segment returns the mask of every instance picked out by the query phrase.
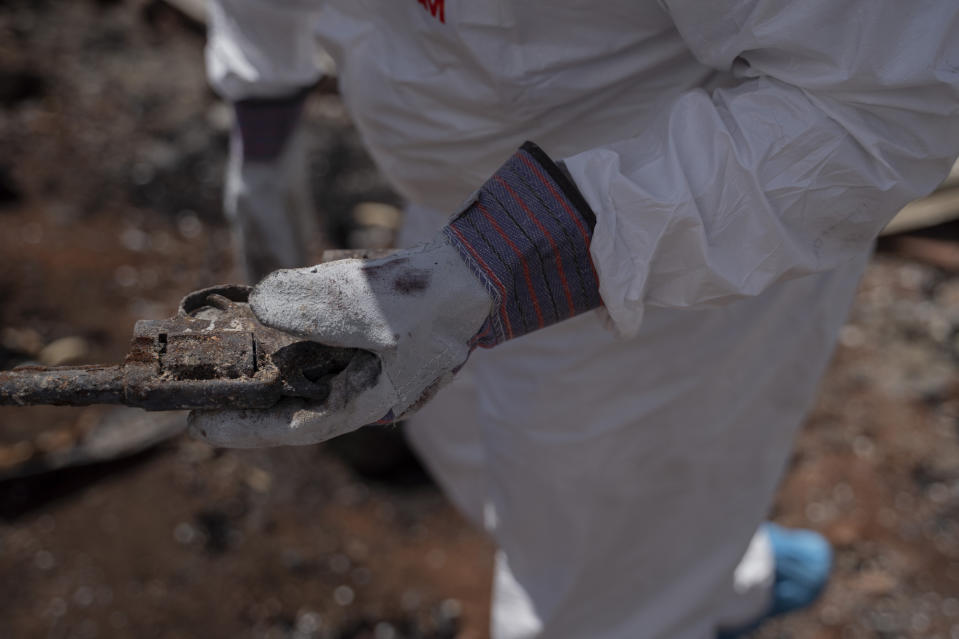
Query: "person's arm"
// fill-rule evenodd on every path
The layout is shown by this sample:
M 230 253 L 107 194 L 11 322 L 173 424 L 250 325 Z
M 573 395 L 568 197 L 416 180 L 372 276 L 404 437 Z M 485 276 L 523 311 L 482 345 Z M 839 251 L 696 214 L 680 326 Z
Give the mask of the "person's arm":
M 892 0 L 732 0 L 704 3 L 691 0 L 664 1 L 680 33 L 700 61 L 719 70 L 731 70 L 741 79 L 737 86 L 713 91 L 695 90 L 682 95 L 642 135 L 567 158 L 565 164 L 598 218 L 591 249 L 605 306 L 621 333 L 637 332 L 645 305 L 695 309 L 758 294 L 780 281 L 829 269 L 869 250 L 877 234 L 904 204 L 935 189 L 959 152 L 959 4 L 953 0 L 899 2 Z
M 316 83 L 323 71 L 319 62 L 321 54 L 314 36 L 314 28 L 319 19 L 321 2 L 317 0 L 209 0 L 209 26 L 206 54 L 207 73 L 210 84 L 221 97 L 235 103 L 243 100 L 286 99 L 301 93 L 303 89 Z
M 525 145 L 492 176 L 431 243 L 376 261 L 352 260 L 274 273 L 255 288 L 250 305 L 263 323 L 332 346 L 360 348 L 371 353 L 335 379 L 336 389 L 324 404 L 289 400 L 268 411 L 232 411 L 192 414 L 193 431 L 217 444 L 250 446 L 321 441 L 382 417 L 386 421 L 412 413 L 456 373 L 474 346 L 490 347 L 604 304 L 621 333 L 637 332 L 646 303 L 675 308 L 701 308 L 759 294 L 780 281 L 833 268 L 868 251 L 880 230 L 903 204 L 932 190 L 947 172 L 959 146 L 959 6 L 952 0 L 909 4 L 882 0 L 761 0 L 697 3 L 677 0 L 668 6 L 682 35 L 700 59 L 718 68 L 735 68 L 742 82 L 730 89 L 686 92 L 642 135 L 565 159 L 575 187 L 558 165 L 533 145 Z

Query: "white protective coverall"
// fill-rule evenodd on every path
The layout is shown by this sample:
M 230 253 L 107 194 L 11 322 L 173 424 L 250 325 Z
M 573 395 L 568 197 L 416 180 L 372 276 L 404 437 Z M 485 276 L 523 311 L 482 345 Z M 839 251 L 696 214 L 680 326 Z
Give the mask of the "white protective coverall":
M 228 99 L 290 95 L 318 78 L 317 42 L 334 57 L 345 102 L 379 167 L 410 203 L 405 242 L 424 240 L 527 138 L 564 163 L 598 217 L 591 248 L 605 308 L 475 354 L 459 378 L 411 421 L 412 440 L 460 508 L 489 529 L 499 548 L 494 589 L 493 632 L 496 637 L 705 639 L 738 607 L 747 618 L 765 604 L 747 582 L 768 582 L 768 554 L 754 540 L 752 570 L 737 565 L 769 507 L 796 431 L 811 402 L 877 233 L 902 205 L 931 191 L 947 173 L 959 146 L 959 4 L 952 0 L 902 2 L 877 0 L 605 0 L 216 0 L 207 62 L 214 87 Z

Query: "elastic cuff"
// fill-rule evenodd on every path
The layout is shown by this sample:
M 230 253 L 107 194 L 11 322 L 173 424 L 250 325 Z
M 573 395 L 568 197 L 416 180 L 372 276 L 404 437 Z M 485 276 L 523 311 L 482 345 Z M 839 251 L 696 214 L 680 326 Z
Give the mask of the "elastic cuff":
M 494 311 L 474 339 L 474 346 L 489 347 L 599 307 L 598 277 L 588 252 L 596 217 L 571 180 L 536 144 L 526 142 L 486 183 L 445 229 L 446 236 L 475 274 L 485 285 L 495 300 Z
M 234 103 L 236 119 L 236 128 L 241 141 L 244 161 L 271 161 L 280 156 L 298 121 L 309 89 L 305 89 L 293 96 L 263 99 L 265 98 L 241 100 Z

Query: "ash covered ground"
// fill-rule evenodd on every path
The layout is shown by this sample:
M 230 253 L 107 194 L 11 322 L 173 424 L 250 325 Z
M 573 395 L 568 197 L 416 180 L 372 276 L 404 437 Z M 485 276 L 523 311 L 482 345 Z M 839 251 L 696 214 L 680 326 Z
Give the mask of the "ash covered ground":
M 0 408 L 0 502 L 0 637 L 146 637 L 407 638 L 486 637 L 492 546 L 457 514 L 416 466 L 378 479 L 356 473 L 393 461 L 375 456 L 356 459 L 366 440 L 295 449 L 244 452 L 217 450 L 179 435 L 136 455 L 110 462 L 19 477 L 14 472 L 79 444 L 104 418 L 106 409 Z M 170 316 L 183 293 L 237 279 L 219 201 L 230 113 L 206 88 L 202 67 L 202 30 L 159 2 L 8 0 L 0 4 L 0 332 L 0 369 L 28 361 L 112 363 L 123 358 L 134 320 Z M 813 413 L 803 431 L 772 515 L 778 522 L 821 529 L 837 546 L 836 577 L 815 609 L 766 627 L 757 637 L 864 638 L 921 637 L 959 639 L 959 277 L 947 258 L 931 262 L 888 241 L 869 269 Z M 361 202 L 397 203 L 363 152 L 335 94 L 318 89 L 308 103 L 316 197 L 330 247 L 358 238 L 354 207 Z M 946 256 L 957 249 L 957 230 L 947 226 L 926 233 Z

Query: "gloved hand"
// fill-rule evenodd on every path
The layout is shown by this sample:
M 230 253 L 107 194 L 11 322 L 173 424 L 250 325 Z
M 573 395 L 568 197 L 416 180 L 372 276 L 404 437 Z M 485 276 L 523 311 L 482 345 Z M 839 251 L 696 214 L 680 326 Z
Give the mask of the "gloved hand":
M 308 141 L 300 116 L 304 94 L 288 98 L 239 101 L 235 106 L 237 124 L 231 136 L 224 193 L 224 211 L 231 226 L 237 258 L 247 282 L 254 283 L 275 269 L 303 266 L 309 263 L 308 247 L 317 230 L 315 209 L 309 187 L 308 170 Z
M 191 415 L 192 432 L 215 444 L 244 447 L 318 442 L 384 418 L 398 418 L 416 409 L 452 378 L 453 372 L 467 360 L 471 340 L 489 315 L 493 301 L 480 282 L 469 271 L 455 249 L 441 236 L 433 242 L 377 260 L 341 260 L 310 268 L 276 271 L 257 285 L 250 296 L 251 309 L 264 324 L 329 345 L 365 349 L 375 357 L 358 358 L 333 380 L 330 396 L 320 406 L 299 399 L 287 399 L 271 410 L 196 412 Z
M 476 346 L 489 347 L 600 306 L 598 282 L 587 250 L 595 218 L 568 177 L 539 149 L 528 142 L 475 194 L 460 213 L 430 242 L 379 260 L 346 260 L 271 274 L 254 288 L 250 298 L 251 309 L 264 324 L 332 346 L 363 349 L 371 355 L 357 358 L 331 382 L 332 391 L 322 405 L 289 398 L 269 410 L 194 412 L 190 418 L 192 432 L 216 445 L 247 447 L 318 442 L 374 422 L 387 422 L 412 414 L 450 380 Z

